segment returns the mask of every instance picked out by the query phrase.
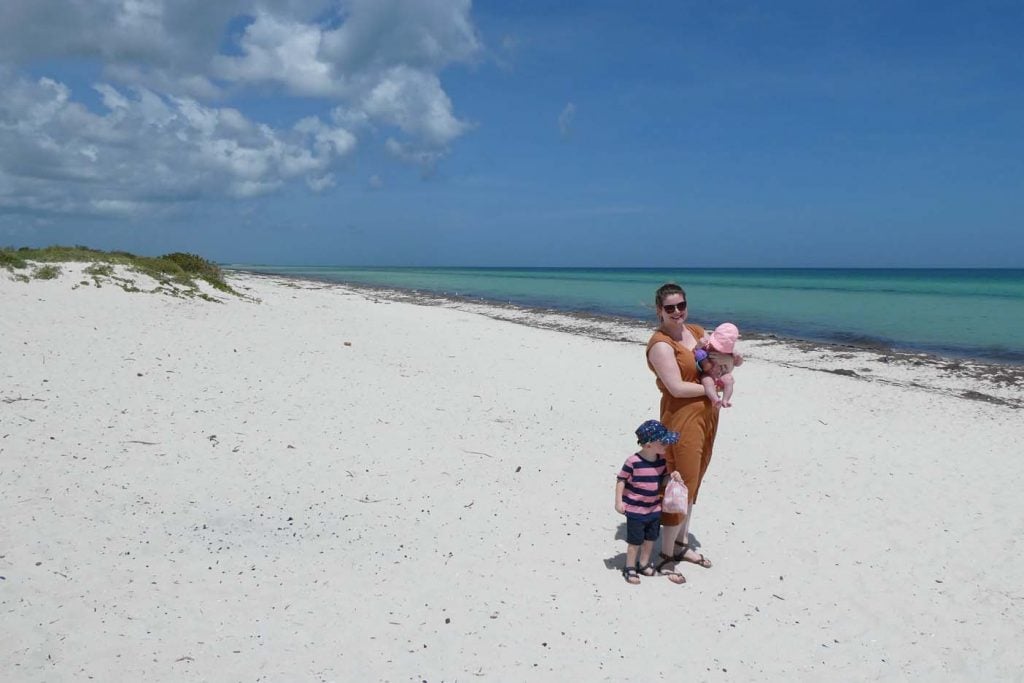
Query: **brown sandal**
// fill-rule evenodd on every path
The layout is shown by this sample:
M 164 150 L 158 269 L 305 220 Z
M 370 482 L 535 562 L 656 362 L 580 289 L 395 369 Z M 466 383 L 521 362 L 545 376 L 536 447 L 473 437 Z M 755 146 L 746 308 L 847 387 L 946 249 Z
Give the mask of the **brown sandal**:
M 686 557 L 686 552 L 690 549 L 689 544 L 681 543 L 677 541 L 675 545 L 682 548 L 682 551 L 674 556 L 677 561 L 683 561 L 693 563 L 705 568 L 710 568 L 714 565 L 703 554 L 697 553 L 699 559 L 690 559 Z
M 658 553 L 662 559 L 655 569 L 658 575 L 666 576 L 672 583 L 679 585 L 686 583 L 685 577 L 679 572 L 673 569 L 663 570 L 663 568 L 666 564 L 673 563 L 678 561 L 677 557 L 669 556 L 663 553 Z

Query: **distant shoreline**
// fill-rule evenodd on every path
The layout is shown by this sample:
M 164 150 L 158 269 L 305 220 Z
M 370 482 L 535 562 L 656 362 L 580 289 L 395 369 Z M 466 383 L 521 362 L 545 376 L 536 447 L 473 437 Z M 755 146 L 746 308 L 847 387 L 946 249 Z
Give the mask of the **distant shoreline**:
M 432 303 L 438 300 L 474 304 L 546 314 L 555 313 L 575 319 L 648 330 L 654 325 L 653 316 L 649 321 L 631 316 L 499 300 L 491 298 L 392 285 L 374 285 L 311 274 L 295 274 L 260 271 L 237 266 L 223 266 L 226 271 L 296 280 L 305 280 L 345 286 L 360 291 L 382 293 L 405 297 L 412 301 L 423 299 L 423 303 Z M 993 368 L 1014 368 L 1024 373 L 1024 358 L 1014 354 L 1004 357 L 987 354 L 972 354 L 942 347 L 931 347 L 924 345 L 895 344 L 882 338 L 838 335 L 834 338 L 796 335 L 787 330 L 759 331 L 748 328 L 743 331 L 743 338 L 750 341 L 764 340 L 838 351 L 863 351 L 903 357 L 928 358 L 938 362 L 965 361 Z M 934 270 L 983 270 L 979 269 L 829 269 L 794 269 L 787 270 Z M 576 332 L 603 339 L 611 338 L 601 333 L 580 330 Z M 712 323 L 696 318 L 692 321 L 705 326 Z M 1020 272 L 1024 272 L 1020 269 L 987 269 Z M 624 268 L 603 270 L 634 270 Z M 748 269 L 753 270 L 781 270 L 777 269 Z
M 477 270 L 510 271 L 592 271 L 629 272 L 633 271 L 677 273 L 678 267 L 661 267 L 549 266 L 377 266 L 343 265 L 265 264 L 241 264 L 225 262 L 218 262 L 219 267 L 229 270 L 252 272 L 250 268 L 332 268 L 388 271 L 405 269 L 412 270 L 427 270 L 431 269 L 472 271 Z M 726 271 L 777 272 L 827 271 L 872 272 L 963 272 L 967 271 L 1024 273 L 1024 267 L 979 267 L 975 266 L 881 267 L 857 266 L 828 267 L 806 266 L 772 267 L 748 266 L 686 266 L 687 271 L 707 272 Z

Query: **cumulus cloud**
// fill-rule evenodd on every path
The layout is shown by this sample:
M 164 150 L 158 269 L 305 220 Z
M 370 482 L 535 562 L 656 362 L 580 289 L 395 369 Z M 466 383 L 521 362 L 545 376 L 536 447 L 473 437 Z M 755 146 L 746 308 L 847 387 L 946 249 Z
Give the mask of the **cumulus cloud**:
M 92 59 L 107 67 L 137 73 L 140 77 L 152 70 L 187 77 L 204 73 L 209 59 L 218 49 L 226 23 L 245 10 L 248 3 L 229 0 L 210 2 L 203 0 L 5 0 L 0 7 L 0 60 L 7 64 L 22 65 L 41 59 Z
M 379 139 L 395 158 L 431 168 L 472 125 L 458 118 L 439 76 L 448 65 L 474 61 L 482 48 L 470 17 L 470 0 L 80 0 L 5 0 L 0 6 L 0 82 L 6 97 L 0 108 L 0 211 L 81 212 L 121 215 L 143 212 L 156 204 L 210 196 L 249 197 L 270 192 L 293 180 L 303 180 L 312 191 L 324 192 L 336 183 L 337 161 L 357 151 L 359 137 Z M 294 96 L 324 103 L 323 113 L 274 128 L 260 122 L 254 104 Z M 92 95 L 84 85 L 64 83 L 57 73 L 30 79 L 25 70 L 63 62 L 90 65 L 99 76 Z
M 420 159 L 435 160 L 444 153 L 450 143 L 471 127 L 468 123 L 458 120 L 436 74 L 451 63 L 470 61 L 482 47 L 469 20 L 469 0 L 351 0 L 340 25 L 333 29 L 283 20 L 268 12 L 259 12 L 239 40 L 240 55 L 216 55 L 212 64 L 218 77 L 240 84 L 274 84 L 296 95 L 333 98 L 346 103 L 337 109 L 337 117 L 350 125 L 381 124 L 398 128 L 407 137 L 404 141 L 388 143 L 408 151 L 398 157 L 418 163 Z
M 450 142 L 464 132 L 469 126 L 453 117 L 451 102 L 442 89 L 438 78 L 434 75 L 400 66 L 396 66 L 383 75 L 371 90 L 362 94 L 356 103 L 357 110 L 365 114 L 366 118 L 392 124 L 433 150 L 442 149 Z
M 222 79 L 243 84 L 271 83 L 280 85 L 293 94 L 316 97 L 340 97 L 344 94 L 343 79 L 335 77 L 332 64 L 321 57 L 320 51 L 323 33 L 320 27 L 260 11 L 252 23 L 248 25 L 238 44 L 243 53 L 238 56 L 215 55 L 211 65 L 214 73 Z
M 351 133 L 314 118 L 302 119 L 291 130 L 277 130 L 252 121 L 234 108 L 206 106 L 190 98 L 167 96 L 137 88 L 126 92 L 109 85 L 96 86 L 105 111 L 96 114 L 73 100 L 67 86 L 45 78 L 34 82 L 19 77 L 0 79 L 0 86 L 8 95 L 0 121 L 0 208 L 40 212 L 124 215 L 143 212 L 149 207 L 178 201 L 221 196 L 245 198 L 270 192 L 291 179 L 304 178 L 315 190 L 328 187 L 331 164 L 352 152 L 357 142 Z

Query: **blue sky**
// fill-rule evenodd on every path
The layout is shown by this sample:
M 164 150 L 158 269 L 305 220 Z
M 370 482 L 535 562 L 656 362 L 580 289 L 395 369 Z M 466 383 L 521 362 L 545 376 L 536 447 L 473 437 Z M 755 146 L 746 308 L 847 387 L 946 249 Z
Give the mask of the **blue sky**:
M 154 254 L 182 250 L 230 263 L 370 265 L 1024 267 L 1024 5 L 1018 2 L 738 2 L 567 2 L 424 0 L 5 0 L 0 18 L 0 244 L 41 246 L 60 243 Z

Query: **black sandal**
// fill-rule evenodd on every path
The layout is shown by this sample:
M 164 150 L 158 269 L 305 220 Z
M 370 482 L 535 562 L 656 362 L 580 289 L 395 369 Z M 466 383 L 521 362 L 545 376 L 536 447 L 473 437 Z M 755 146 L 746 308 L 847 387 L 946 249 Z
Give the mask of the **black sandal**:
M 622 570 L 623 575 L 626 582 L 632 585 L 636 585 L 641 583 L 636 566 L 632 567 L 624 567 Z
M 637 566 L 637 570 L 641 576 L 652 577 L 656 575 L 656 570 L 653 562 L 649 562 L 642 567 Z

